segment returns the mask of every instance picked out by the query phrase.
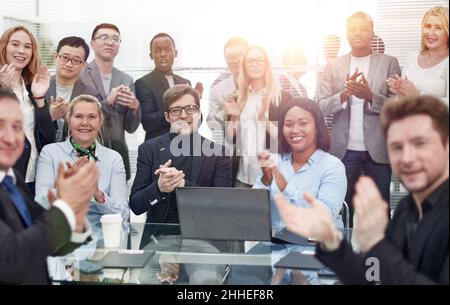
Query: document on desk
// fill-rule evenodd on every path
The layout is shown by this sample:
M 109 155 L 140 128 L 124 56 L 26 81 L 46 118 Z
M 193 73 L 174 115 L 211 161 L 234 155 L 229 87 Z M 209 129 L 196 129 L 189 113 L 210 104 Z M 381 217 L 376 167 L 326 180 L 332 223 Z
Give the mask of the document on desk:
M 106 254 L 98 263 L 105 268 L 143 268 L 154 255 L 156 251 L 139 251 L 133 250 L 129 251 L 125 251 L 111 251 Z

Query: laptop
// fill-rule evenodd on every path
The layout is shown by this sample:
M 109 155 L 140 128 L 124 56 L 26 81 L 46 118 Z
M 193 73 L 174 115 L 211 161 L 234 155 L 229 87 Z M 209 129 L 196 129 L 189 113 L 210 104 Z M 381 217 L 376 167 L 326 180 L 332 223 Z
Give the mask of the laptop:
M 183 238 L 196 239 L 223 240 L 252 241 L 271 241 L 271 216 L 269 195 L 269 191 L 265 189 L 231 188 L 207 187 L 185 187 L 187 188 L 176 188 L 176 194 L 181 235 Z
M 274 266 L 276 268 L 301 269 L 314 270 L 324 269 L 325 267 L 321 262 L 311 255 L 302 254 L 298 252 L 291 252 L 278 261 Z
M 316 242 L 312 240 L 308 239 L 305 238 L 289 231 L 287 228 L 283 228 L 282 230 L 276 233 L 272 240 L 273 243 L 289 244 L 293 244 L 303 246 L 314 247 L 316 246 Z

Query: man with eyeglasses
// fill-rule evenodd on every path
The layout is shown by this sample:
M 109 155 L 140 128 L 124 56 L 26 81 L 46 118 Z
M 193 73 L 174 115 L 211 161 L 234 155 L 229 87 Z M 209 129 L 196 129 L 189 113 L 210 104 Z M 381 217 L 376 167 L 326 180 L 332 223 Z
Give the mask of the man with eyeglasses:
M 147 222 L 158 223 L 179 223 L 175 189 L 179 187 L 197 186 L 208 187 L 232 187 L 231 164 L 231 159 L 226 157 L 222 146 L 214 143 L 202 137 L 198 132 L 198 128 L 201 122 L 200 99 L 196 90 L 187 85 L 176 85 L 164 93 L 164 118 L 170 125 L 170 132 L 155 138 L 146 141 L 139 147 L 137 162 L 137 173 L 131 190 L 130 201 L 130 207 L 134 213 L 138 215 L 147 212 Z
M 164 117 L 163 100 L 163 95 L 166 90 L 178 84 L 186 84 L 190 86 L 192 82 L 173 73 L 172 68 L 177 52 L 173 38 L 168 33 L 159 33 L 150 40 L 150 57 L 154 62 L 155 67 L 153 71 L 139 79 L 135 82 L 136 90 L 136 94 L 142 106 L 142 123 L 143 127 L 146 132 L 145 139 L 147 140 L 159 136 L 168 132 L 170 128 Z M 201 83 L 196 83 L 196 89 L 201 96 L 203 89 Z
M 139 126 L 141 119 L 141 109 L 139 101 L 136 96 L 133 78 L 129 75 L 114 67 L 114 60 L 119 51 L 121 41 L 120 32 L 117 26 L 107 23 L 103 23 L 96 26 L 93 31 L 91 38 L 91 46 L 95 55 L 94 60 L 88 64 L 86 69 L 82 72 L 81 77 L 84 81 L 93 85 L 100 94 L 100 98 L 104 115 L 104 121 L 102 129 L 102 139 L 105 146 L 110 148 L 119 152 L 123 159 L 126 171 L 126 177 L 129 181 L 131 174 L 129 156 L 124 132 L 133 133 Z
M 71 36 L 64 38 L 59 41 L 56 52 L 54 56 L 56 70 L 56 74 L 51 79 L 49 88 L 46 94 L 46 101 L 50 101 L 50 113 L 56 129 L 56 142 L 61 142 L 65 140 L 67 136 L 67 126 L 64 119 L 68 110 L 70 101 L 82 94 L 92 95 L 98 97 L 98 93 L 96 89 L 82 81 L 79 76 L 81 72 L 86 66 L 86 61 L 90 52 L 89 47 L 81 37 Z

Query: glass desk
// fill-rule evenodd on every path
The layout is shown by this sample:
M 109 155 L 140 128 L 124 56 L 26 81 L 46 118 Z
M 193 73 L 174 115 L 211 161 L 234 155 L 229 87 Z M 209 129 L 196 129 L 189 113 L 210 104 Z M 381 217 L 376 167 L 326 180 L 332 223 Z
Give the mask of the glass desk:
M 88 284 L 161 284 L 178 285 L 195 284 L 222 285 L 226 284 L 241 285 L 298 284 L 317 284 L 321 285 L 338 284 L 337 280 L 328 269 L 317 271 L 283 269 L 273 268 L 274 264 L 291 251 L 295 251 L 307 254 L 314 254 L 314 244 L 304 246 L 280 244 L 274 244 L 267 242 L 246 242 L 185 239 L 181 238 L 179 225 L 172 224 L 132 223 L 123 223 L 121 247 L 117 248 L 104 248 L 100 223 L 93 226 L 93 241 L 79 248 L 68 256 L 49 259 L 49 268 L 54 283 L 69 284 L 83 283 Z M 138 256 L 151 251 L 152 256 L 143 268 L 103 268 L 97 271 L 80 270 L 80 264 L 94 263 L 94 267 L 101 264 L 100 260 L 110 251 L 115 251 Z

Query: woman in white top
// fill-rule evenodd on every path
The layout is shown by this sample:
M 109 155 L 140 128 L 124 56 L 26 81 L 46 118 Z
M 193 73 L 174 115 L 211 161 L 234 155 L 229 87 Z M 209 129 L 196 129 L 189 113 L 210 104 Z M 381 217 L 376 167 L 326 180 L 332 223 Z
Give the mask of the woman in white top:
M 235 186 L 242 187 L 250 187 L 254 184 L 261 169 L 258 159 L 258 154 L 263 150 L 272 147 L 276 148 L 278 136 L 277 125 L 279 114 L 279 105 L 284 101 L 291 98 L 289 94 L 280 90 L 279 81 L 274 79 L 270 62 L 268 55 L 265 49 L 259 46 L 252 46 L 247 49 L 244 55 L 241 65 L 241 72 L 239 78 L 239 92 L 236 100 L 231 100 L 221 103 L 221 106 L 228 117 L 226 120 L 231 122 L 227 128 L 227 141 L 232 137 L 236 137 L 236 155 L 241 157 L 237 171 Z
M 438 97 L 448 105 L 449 100 L 449 9 L 441 6 L 437 6 L 428 10 L 422 19 L 421 48 L 420 52 L 414 52 L 407 57 L 403 70 L 403 75 L 401 79 L 398 75 L 395 79 L 387 79 L 391 90 L 400 96 L 424 94 Z
M 26 28 L 22 26 L 16 26 L 5 31 L 0 39 L 0 87 L 7 89 L 15 93 L 20 102 L 20 106 L 24 116 L 24 129 L 26 140 L 24 151 L 14 167 L 24 178 L 33 194 L 37 159 L 39 153 L 43 146 L 54 141 L 55 134 L 49 110 L 49 106 L 45 101 L 45 95 L 48 89 L 50 82 L 50 74 L 45 66 L 40 66 L 40 58 L 36 40 L 31 32 Z

